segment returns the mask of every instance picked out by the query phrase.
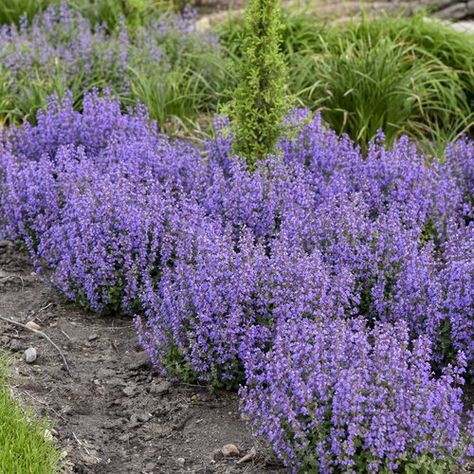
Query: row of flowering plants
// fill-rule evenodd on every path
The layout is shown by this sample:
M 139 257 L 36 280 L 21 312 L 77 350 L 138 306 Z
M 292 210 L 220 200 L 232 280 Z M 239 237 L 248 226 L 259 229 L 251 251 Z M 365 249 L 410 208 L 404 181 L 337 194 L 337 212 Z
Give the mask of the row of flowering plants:
M 57 4 L 34 16 L 29 22 L 24 16 L 19 24 L 0 25 L 0 123 L 18 123 L 26 119 L 34 121 L 36 112 L 46 106 L 47 97 L 53 94 L 64 96 L 67 91 L 71 91 L 75 108 L 81 110 L 84 93 L 95 88 L 111 88 L 124 105 L 134 104 L 137 98 L 146 103 L 151 113 L 162 127 L 172 118 L 182 120 L 193 117 L 197 112 L 213 110 L 218 97 L 228 85 L 222 69 L 217 64 L 224 57 L 214 34 L 197 30 L 195 12 L 187 8 L 183 15 L 164 12 L 151 18 L 144 24 L 136 28 L 129 28 L 124 19 L 111 31 L 103 24 L 94 24 L 76 8 L 66 2 Z M 149 85 L 160 83 L 158 89 Z
M 216 121 L 217 136 L 200 149 L 183 141 L 170 142 L 150 120 L 144 107 L 124 112 L 116 99 L 93 92 L 85 96 L 82 114 L 74 110 L 73 99 L 51 100 L 47 110 L 37 115 L 37 124 L 4 130 L 0 150 L 0 235 L 22 241 L 39 271 L 65 295 L 96 312 L 123 312 L 134 315 L 139 338 L 154 364 L 167 375 L 240 389 L 243 411 L 284 462 L 296 472 L 448 472 L 473 451 L 474 414 L 463 421 L 462 383 L 474 370 L 474 222 L 473 218 L 474 144 L 466 139 L 451 145 L 442 161 L 427 161 L 406 138 L 387 148 L 381 134 L 364 153 L 349 140 L 325 128 L 319 117 L 297 109 L 290 114 L 276 153 L 258 162 L 252 173 L 243 159 L 232 152 L 232 132 L 224 116 Z

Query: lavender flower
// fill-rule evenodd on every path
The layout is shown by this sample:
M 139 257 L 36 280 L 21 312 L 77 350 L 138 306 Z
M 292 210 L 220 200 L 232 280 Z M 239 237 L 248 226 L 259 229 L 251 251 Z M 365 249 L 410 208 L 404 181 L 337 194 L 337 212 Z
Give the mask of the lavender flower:
M 340 319 L 332 320 L 315 315 L 311 320 L 303 317 L 279 323 L 272 349 L 266 353 L 261 350 L 249 352 L 245 361 L 247 384 L 241 391 L 243 413 L 256 428 L 256 432 L 268 440 L 277 454 L 295 473 L 305 469 L 320 473 L 343 472 L 403 472 L 407 469 L 451 468 L 450 464 L 460 453 L 465 453 L 473 433 L 463 430 L 461 421 L 462 405 L 461 376 L 465 368 L 465 360 L 460 357 L 458 366 L 448 366 L 439 380 L 433 377 L 430 366 L 430 341 L 423 337 L 416 339 L 410 349 L 408 327 L 401 321 L 394 325 L 378 323 L 371 331 L 361 319 L 348 322 Z

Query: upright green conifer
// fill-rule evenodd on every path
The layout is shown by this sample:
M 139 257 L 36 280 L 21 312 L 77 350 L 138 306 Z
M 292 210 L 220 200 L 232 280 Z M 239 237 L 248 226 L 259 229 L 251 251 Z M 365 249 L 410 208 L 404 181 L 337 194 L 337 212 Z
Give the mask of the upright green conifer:
M 257 161 L 273 151 L 281 131 L 281 124 L 288 107 L 285 88 L 286 82 L 286 68 L 283 56 L 279 49 L 281 24 L 281 14 L 279 0 L 251 0 L 246 10 L 246 24 L 242 60 L 239 73 L 239 80 L 231 110 L 231 117 L 235 136 L 234 147 L 235 152 L 246 158 L 250 169 L 254 169 Z

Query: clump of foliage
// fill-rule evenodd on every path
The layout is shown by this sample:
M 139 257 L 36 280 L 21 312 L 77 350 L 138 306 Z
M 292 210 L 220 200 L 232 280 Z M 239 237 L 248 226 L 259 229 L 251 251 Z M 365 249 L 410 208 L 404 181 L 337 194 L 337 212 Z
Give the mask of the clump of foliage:
M 316 80 L 310 87 L 310 91 L 328 124 L 340 133 L 347 133 L 365 148 L 370 140 L 376 136 L 378 129 L 383 130 L 389 143 L 402 134 L 408 134 L 422 142 L 425 137 L 447 143 L 447 138 L 453 138 L 468 127 L 473 117 L 458 73 L 438 60 L 424 56 L 414 47 L 389 39 L 381 39 L 377 42 L 355 38 L 341 43 L 339 48 L 323 42 L 325 50 L 320 56 L 316 56 L 310 70 Z
M 0 356 L 0 473 L 23 473 L 52 474 L 60 471 L 60 454 L 52 442 L 47 438 L 48 421 L 36 419 L 32 410 L 23 410 L 18 403 L 11 395 L 7 380 L 8 372 L 8 364 L 5 356 Z
M 246 158 L 250 168 L 254 168 L 256 161 L 275 151 L 275 146 L 281 131 L 279 127 L 287 110 L 286 79 L 286 68 L 283 57 L 280 51 L 281 25 L 279 0 L 251 0 L 245 12 L 246 19 L 241 53 L 242 57 L 238 72 L 238 84 L 234 94 L 234 100 L 231 107 L 231 114 L 235 136 L 235 151 Z
M 129 78 L 130 88 L 123 101 L 133 106 L 137 98 L 147 106 L 151 118 L 157 121 L 162 127 L 166 125 L 171 129 L 173 121 L 185 128 L 191 128 L 202 115 L 216 112 L 219 103 L 225 95 L 225 90 L 231 88 L 234 80 L 224 60 L 224 53 L 213 34 L 197 32 L 194 24 L 196 17 L 194 11 L 186 10 L 180 15 L 168 15 L 167 19 L 151 20 L 148 26 L 138 28 L 133 35 L 126 74 Z

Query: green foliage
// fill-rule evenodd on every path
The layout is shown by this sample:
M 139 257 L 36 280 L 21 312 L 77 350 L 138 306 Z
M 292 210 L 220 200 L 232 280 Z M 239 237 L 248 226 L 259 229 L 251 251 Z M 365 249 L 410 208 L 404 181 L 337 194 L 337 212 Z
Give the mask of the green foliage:
M 440 154 L 447 142 L 456 138 L 462 133 L 474 129 L 474 36 L 454 30 L 436 20 L 427 20 L 421 13 L 411 18 L 383 16 L 375 19 L 364 18 L 345 24 L 332 25 L 317 21 L 306 12 L 286 10 L 283 15 L 282 48 L 287 60 L 289 73 L 288 86 L 301 105 L 314 109 L 322 109 L 324 118 L 339 132 L 346 132 L 365 147 L 367 140 L 373 138 L 377 128 L 382 127 L 391 141 L 404 132 L 420 141 L 433 153 Z M 244 61 L 241 51 L 243 24 L 239 18 L 218 27 L 220 37 L 231 53 Z
M 47 420 L 37 420 L 31 410 L 24 411 L 12 397 L 7 382 L 7 363 L 5 357 L 1 355 L 0 360 L 0 472 L 23 474 L 29 473 L 40 474 L 52 474 L 60 470 L 60 454 L 49 439 L 45 435 L 45 431 L 48 427 Z
M 166 353 L 160 356 L 160 363 L 169 378 L 179 380 L 185 383 L 196 384 L 200 383 L 199 377 L 195 370 L 183 355 L 178 345 L 172 343 Z M 235 391 L 238 389 L 245 379 L 244 368 L 240 362 L 236 361 L 234 370 L 235 376 L 232 380 L 228 380 L 219 372 L 214 372 L 211 376 L 209 382 L 209 388 L 216 389 L 221 389 Z M 172 341 L 172 336 L 170 333 L 168 340 Z
M 402 464 L 399 469 L 403 474 L 442 474 L 456 472 L 459 467 L 458 459 L 453 454 L 452 457 L 447 457 L 443 459 L 433 459 L 433 457 L 426 455 L 422 455 L 415 459 L 408 459 L 404 462 Z
M 10 77 L 7 71 L 0 67 L 0 130 L 15 114 L 15 104 L 16 96 L 13 91 L 13 78 Z
M 48 97 L 55 95 L 60 99 L 65 96 L 67 91 L 71 92 L 74 104 L 80 108 L 84 94 L 95 88 L 102 89 L 107 87 L 114 93 L 120 93 L 120 90 L 108 74 L 112 71 L 102 73 L 98 63 L 92 63 L 91 71 L 87 74 L 81 69 L 74 75 L 65 73 L 60 64 L 51 67 L 49 74 L 43 75 L 39 69 L 34 75 L 20 74 L 14 88 L 7 85 L 13 83 L 13 79 L 6 74 L 6 82 L 0 85 L 0 108 L 2 104 L 2 98 L 5 97 L 5 106 L 0 109 L 0 113 L 3 123 L 17 123 L 25 119 L 34 123 L 37 111 L 46 107 Z M 5 96 L 1 95 L 5 88 Z
M 123 18 L 127 24 L 132 30 L 147 23 L 150 19 L 160 16 L 161 12 L 168 9 L 169 5 L 163 1 L 149 0 L 69 0 L 68 3 L 78 10 L 82 15 L 90 20 L 92 25 L 105 24 L 110 32 L 114 30 L 119 25 Z
M 26 16 L 29 22 L 38 13 L 44 10 L 51 2 L 51 0 L 1 0 L 0 5 L 0 25 L 7 24 L 15 24 L 19 25 L 21 16 Z
M 157 122 L 162 130 L 172 134 L 178 129 L 187 131 L 194 128 L 203 115 L 209 115 L 216 112 L 218 103 L 225 97 L 226 91 L 232 88 L 235 82 L 234 78 L 226 64 L 222 52 L 217 46 L 204 49 L 202 41 L 192 39 L 185 43 L 177 38 L 169 38 L 163 45 L 163 54 L 167 61 L 159 64 L 150 64 L 145 58 L 141 59 L 137 50 L 131 65 L 127 72 L 131 83 L 130 106 L 134 103 L 137 98 L 147 106 L 151 118 Z
M 365 19 L 361 23 L 350 25 L 357 36 L 370 38 L 375 42 L 387 36 L 396 41 L 400 41 L 415 46 L 419 49 L 420 54 L 435 58 L 459 73 L 465 91 L 471 103 L 474 98 L 474 35 L 457 31 L 435 19 L 425 17 L 422 12 L 410 18 L 385 16 L 371 20 Z
M 284 59 L 279 49 L 281 22 L 280 17 L 280 9 L 278 0 L 251 0 L 246 12 L 246 24 L 242 47 L 242 59 L 239 67 L 238 82 L 230 112 L 235 133 L 235 151 L 246 158 L 251 169 L 255 166 L 256 161 L 262 158 L 267 154 L 273 152 L 277 139 L 281 133 L 280 125 L 288 108 L 285 84 L 286 80 L 286 68 Z
M 376 134 L 378 129 L 383 129 L 389 143 L 402 133 L 421 139 L 425 137 L 448 140 L 454 138 L 452 133 L 464 130 L 466 119 L 473 119 L 458 74 L 435 58 L 424 57 L 413 47 L 385 38 L 372 45 L 369 41 L 355 39 L 341 42 L 339 48 L 324 43 L 325 51 L 315 58 L 311 70 L 316 81 L 302 92 L 313 98 L 315 105 L 323 110 L 323 116 L 330 126 L 341 133 L 345 132 L 364 147 Z

